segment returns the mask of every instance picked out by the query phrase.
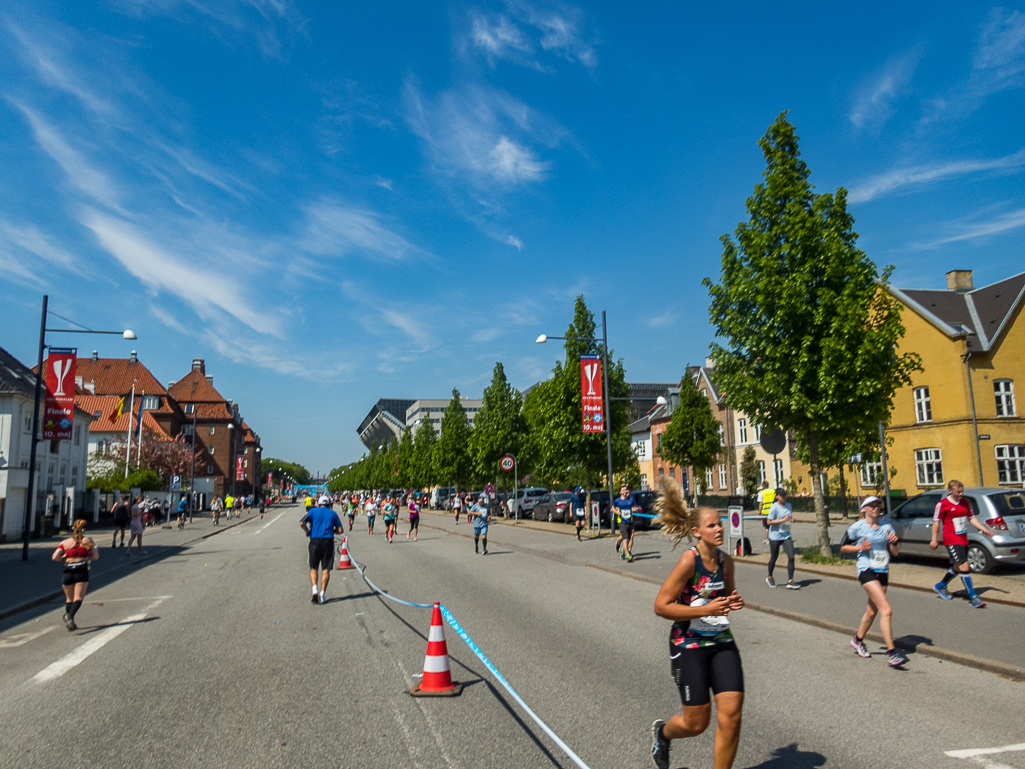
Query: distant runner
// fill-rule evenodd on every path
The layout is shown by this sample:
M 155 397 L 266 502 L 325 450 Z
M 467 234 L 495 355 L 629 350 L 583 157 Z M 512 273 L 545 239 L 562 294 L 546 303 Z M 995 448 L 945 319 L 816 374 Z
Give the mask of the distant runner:
M 395 497 L 388 497 L 383 506 L 383 511 L 384 521 L 386 528 L 386 536 L 389 544 L 393 542 L 398 512 L 398 505 Z
M 412 533 L 414 542 L 418 540 L 418 528 L 420 517 L 419 506 L 415 498 L 411 495 L 408 500 L 407 506 L 409 517 L 409 532 L 407 532 L 407 541 Z
M 458 525 L 460 513 L 462 509 L 462 499 L 458 493 L 456 493 L 453 498 L 452 503 L 452 508 L 454 512 L 455 516 L 455 524 Z
M 490 515 L 488 501 L 486 497 L 482 495 L 478 501 L 478 503 L 473 505 L 468 512 L 468 519 L 473 518 L 474 536 L 474 543 L 475 553 L 479 553 L 479 546 L 481 539 L 483 542 L 483 555 L 488 555 L 487 542 L 487 536 L 489 519 Z
M 377 511 L 377 505 L 373 498 L 368 498 L 364 506 L 364 511 L 367 517 L 368 532 L 369 536 L 373 534 L 374 525 Z
M 967 529 L 968 523 L 991 539 L 994 532 L 977 520 L 967 502 L 963 499 L 964 487 L 959 480 L 951 480 L 948 484 L 949 495 L 943 499 L 935 506 L 930 547 L 935 550 L 938 546 L 938 536 L 942 525 L 942 539 L 948 553 L 950 565 L 945 575 L 933 588 L 945 601 L 953 599 L 946 587 L 956 576 L 960 576 L 969 596 L 969 602 L 972 607 L 981 608 L 987 604 L 975 592 L 967 560 L 967 550 L 968 546 Z
M 622 558 L 632 563 L 633 557 L 632 550 L 634 531 L 632 517 L 633 512 L 640 512 L 641 508 L 637 504 L 636 498 L 631 494 L 629 486 L 625 483 L 621 485 L 619 498 L 615 499 L 612 504 L 619 520 L 620 535 L 617 541 L 617 550 Z
M 334 558 L 334 535 L 343 533 L 342 525 L 336 513 L 329 508 L 330 500 L 327 496 L 321 496 L 316 507 L 311 507 L 300 521 L 300 526 L 309 538 L 309 573 L 312 590 L 312 603 L 325 604 L 325 593 L 329 580 Z M 319 589 L 318 593 L 318 567 L 320 571 Z

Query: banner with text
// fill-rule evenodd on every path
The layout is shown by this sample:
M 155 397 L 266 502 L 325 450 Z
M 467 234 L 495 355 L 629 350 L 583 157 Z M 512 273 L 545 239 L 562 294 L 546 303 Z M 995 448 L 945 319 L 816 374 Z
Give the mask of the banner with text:
M 273 485 L 273 472 L 271 471 L 272 472 L 268 472 L 267 479 L 267 486 L 269 487 Z
M 593 355 L 583 355 L 580 359 L 580 368 L 582 411 L 582 432 L 587 433 L 599 433 L 604 431 L 604 424 L 602 382 L 601 360 L 599 356 Z
M 236 457 L 236 475 L 235 477 L 236 481 L 245 481 L 245 469 L 244 458 L 241 454 Z
M 45 364 L 45 380 L 46 388 L 43 418 L 42 438 L 46 440 L 66 440 L 71 438 L 75 403 L 75 378 L 77 349 L 69 348 L 51 348 Z

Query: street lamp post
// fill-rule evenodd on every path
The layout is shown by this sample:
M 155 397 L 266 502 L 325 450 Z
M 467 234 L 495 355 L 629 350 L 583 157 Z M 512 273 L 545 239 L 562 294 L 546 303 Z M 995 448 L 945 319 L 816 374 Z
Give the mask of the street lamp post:
M 122 331 L 102 331 L 90 329 L 48 329 L 46 326 L 48 314 L 48 294 L 42 297 L 42 305 L 36 374 L 34 392 L 34 402 L 30 448 L 29 476 L 26 496 L 23 538 L 22 561 L 28 561 L 31 524 L 35 486 L 36 465 L 39 437 L 39 413 L 42 390 L 43 356 L 46 345 L 45 336 L 47 332 L 60 333 L 116 334 L 127 340 L 134 340 L 138 337 L 129 329 Z
M 234 433 L 235 425 L 230 421 L 228 425 L 229 433 L 229 443 L 230 465 L 231 481 L 232 497 L 235 496 L 236 462 Z
M 603 378 L 604 394 L 606 405 L 604 420 L 607 449 L 607 482 L 609 491 L 610 531 L 612 527 L 611 512 L 613 497 L 613 474 L 611 432 L 611 394 L 609 389 L 608 370 L 608 354 L 606 313 L 603 309 L 602 314 L 602 339 L 581 337 L 559 337 L 542 334 L 536 339 L 536 343 L 544 345 L 549 339 L 600 342 L 602 346 Z M 601 533 L 601 526 L 600 503 L 599 504 L 598 529 L 599 538 Z

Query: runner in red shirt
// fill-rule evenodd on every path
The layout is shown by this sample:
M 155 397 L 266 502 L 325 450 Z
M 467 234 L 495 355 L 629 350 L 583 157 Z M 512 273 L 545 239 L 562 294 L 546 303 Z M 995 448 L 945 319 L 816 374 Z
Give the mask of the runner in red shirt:
M 967 557 L 968 540 L 967 529 L 969 523 L 988 537 L 993 537 L 993 532 L 975 518 L 967 502 L 963 499 L 964 487 L 960 481 L 952 480 L 948 484 L 949 495 L 941 500 L 935 507 L 930 547 L 935 550 L 938 546 L 938 538 L 941 525 L 943 542 L 948 552 L 950 566 L 941 581 L 934 586 L 934 591 L 945 600 L 952 600 L 947 588 L 950 581 L 959 575 L 968 593 L 971 606 L 978 608 L 984 607 L 985 603 L 976 593 L 969 572 Z

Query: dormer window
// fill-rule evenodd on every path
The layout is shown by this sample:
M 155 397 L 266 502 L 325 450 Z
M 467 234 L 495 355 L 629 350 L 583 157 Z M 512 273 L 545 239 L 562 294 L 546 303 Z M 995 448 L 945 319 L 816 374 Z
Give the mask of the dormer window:
M 156 410 L 160 408 L 160 397 L 155 395 L 144 395 L 142 398 L 142 410 Z

